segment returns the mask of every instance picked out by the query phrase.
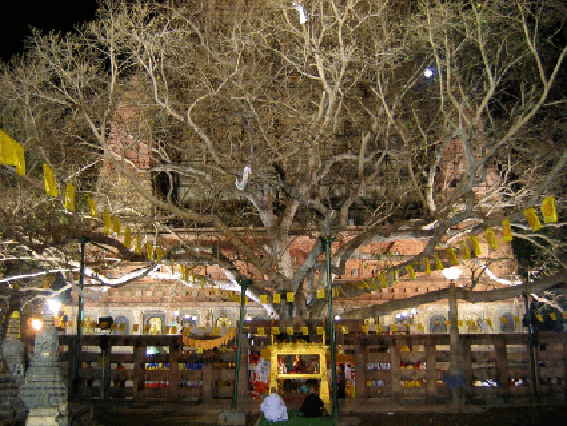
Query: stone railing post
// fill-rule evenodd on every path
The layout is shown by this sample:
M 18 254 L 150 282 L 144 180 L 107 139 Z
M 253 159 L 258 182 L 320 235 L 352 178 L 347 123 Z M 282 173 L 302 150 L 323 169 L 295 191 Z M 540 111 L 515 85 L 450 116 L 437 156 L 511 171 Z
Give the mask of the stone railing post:
M 179 364 L 180 348 L 178 342 L 172 342 L 169 347 L 169 376 L 168 380 L 169 382 L 168 386 L 169 390 L 169 398 L 174 401 L 178 396 L 180 376 Z
M 436 347 L 435 342 L 430 335 L 427 340 L 425 349 L 426 353 L 426 398 L 428 402 L 432 402 L 437 398 L 436 377 L 437 372 L 436 363 Z
M 401 397 L 401 392 L 402 392 L 400 380 L 400 341 L 399 336 L 392 336 L 390 348 L 391 381 L 391 385 L 392 401 L 399 401 Z
M 142 401 L 144 398 L 145 376 L 145 346 L 142 346 L 141 336 L 137 340 L 134 347 L 134 360 L 133 383 L 133 399 L 136 401 Z

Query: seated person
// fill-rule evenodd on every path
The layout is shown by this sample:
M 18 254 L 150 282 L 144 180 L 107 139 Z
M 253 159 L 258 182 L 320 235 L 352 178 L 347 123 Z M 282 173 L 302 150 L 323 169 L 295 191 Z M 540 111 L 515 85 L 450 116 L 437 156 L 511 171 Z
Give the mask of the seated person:
M 266 419 L 271 422 L 286 421 L 288 420 L 288 414 L 286 406 L 284 401 L 276 392 L 276 388 L 272 386 L 271 390 L 271 394 L 265 398 L 260 407 L 263 414 Z
M 318 417 L 322 417 L 325 413 L 321 410 L 324 406 L 323 402 L 319 396 L 311 393 L 305 398 L 300 410 L 303 417 L 313 418 Z

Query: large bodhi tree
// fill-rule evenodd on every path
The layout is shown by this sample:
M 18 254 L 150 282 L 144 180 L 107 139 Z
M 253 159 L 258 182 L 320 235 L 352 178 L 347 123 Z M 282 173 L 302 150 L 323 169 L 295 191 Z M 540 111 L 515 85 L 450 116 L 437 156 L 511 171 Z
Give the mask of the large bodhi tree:
M 299 265 L 294 264 L 289 250 L 296 232 L 336 236 L 354 222 L 361 231 L 333 253 L 333 274 L 344 274 L 346 261 L 371 242 L 414 237 L 428 240 L 423 251 L 397 268 L 432 256 L 435 248 L 492 226 L 498 228 L 505 214 L 516 228 L 524 226 L 522 209 L 539 205 L 543 196 L 556 193 L 558 209 L 563 207 L 564 170 L 567 148 L 562 134 L 564 95 L 558 82 L 563 72 L 567 43 L 562 25 L 565 11 L 561 2 L 500 1 L 480 2 L 337 0 L 289 1 L 175 2 L 102 0 L 98 19 L 67 35 L 34 33 L 27 53 L 3 67 L 3 127 L 22 140 L 31 158 L 52 164 L 58 175 L 73 182 L 86 181 L 83 191 L 95 193 L 98 202 L 111 207 L 126 220 L 175 235 L 175 227 L 207 227 L 215 229 L 231 248 L 264 277 L 255 290 L 297 291 L 298 306 L 308 312 L 302 290 L 325 284 L 321 243 L 317 243 Z M 242 262 L 222 251 L 213 254 L 179 235 L 179 245 L 167 254 L 172 259 L 219 265 L 231 278 L 243 276 Z M 29 193 L 24 185 L 42 186 L 34 162 L 25 178 L 6 177 L 18 187 L 14 197 Z M 531 289 L 527 283 L 501 293 L 460 295 L 477 302 L 505 298 Z M 555 255 L 555 269 L 539 284 L 548 287 L 558 284 L 566 260 Z M 253 247 L 238 227 L 264 227 L 264 234 Z M 447 298 L 441 291 L 395 305 Z M 351 312 L 367 315 L 392 308 L 393 303 Z M 25 241 L 26 227 L 3 236 Z M 39 232 L 28 238 L 48 246 L 50 240 Z M 94 239 L 100 223 L 87 222 Z M 518 238 L 533 238 L 520 232 Z

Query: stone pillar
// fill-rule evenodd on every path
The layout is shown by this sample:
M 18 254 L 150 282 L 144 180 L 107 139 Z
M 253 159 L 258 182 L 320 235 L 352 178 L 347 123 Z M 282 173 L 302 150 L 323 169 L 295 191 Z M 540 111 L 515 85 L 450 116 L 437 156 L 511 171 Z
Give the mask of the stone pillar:
M 19 388 L 15 378 L 13 377 L 9 368 L 3 357 L 2 351 L 3 327 L 2 319 L 0 316 L 0 425 L 4 419 L 5 420 L 23 419 L 26 414 L 26 408 L 19 396 Z
M 25 344 L 20 339 L 20 318 L 19 311 L 14 311 L 9 319 L 7 336 L 2 345 L 2 350 L 5 360 L 13 378 L 14 378 L 19 389 L 23 383 L 25 375 Z
M 26 426 L 60 426 L 68 424 L 67 398 L 67 392 L 61 378 L 58 349 L 59 345 L 58 336 L 54 326 L 52 315 L 47 315 L 44 319 L 44 326 L 42 331 L 36 335 L 35 351 L 23 385 L 20 390 L 20 396 L 29 410 L 29 415 L 26 422 Z

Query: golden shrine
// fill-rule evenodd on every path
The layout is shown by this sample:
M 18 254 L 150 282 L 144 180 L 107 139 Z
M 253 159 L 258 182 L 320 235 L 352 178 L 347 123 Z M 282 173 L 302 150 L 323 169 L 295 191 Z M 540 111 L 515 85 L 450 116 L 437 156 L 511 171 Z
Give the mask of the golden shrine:
M 278 379 L 320 379 L 320 397 L 324 404 L 327 412 L 331 413 L 331 406 L 329 396 L 329 390 L 327 374 L 327 367 L 326 354 L 329 347 L 320 343 L 303 343 L 296 342 L 292 343 L 280 343 L 271 346 L 271 361 L 270 382 L 269 389 L 273 387 L 278 388 Z M 278 355 L 319 355 L 319 373 L 284 373 L 278 372 Z

